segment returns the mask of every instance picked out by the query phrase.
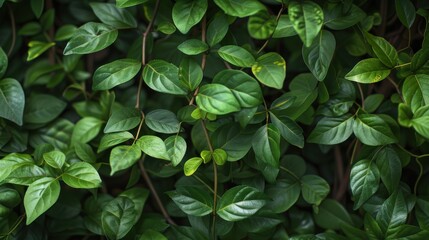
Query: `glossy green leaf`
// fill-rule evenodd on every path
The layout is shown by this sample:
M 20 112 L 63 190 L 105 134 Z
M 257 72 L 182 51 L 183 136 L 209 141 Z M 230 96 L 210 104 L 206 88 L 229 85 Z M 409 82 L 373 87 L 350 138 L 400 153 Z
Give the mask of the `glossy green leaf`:
M 143 4 L 149 1 L 150 0 L 116 0 L 116 6 L 120 8 L 123 8 L 130 7 L 138 5 Z
M 166 146 L 162 139 L 156 136 L 149 135 L 145 135 L 145 136 L 140 137 L 136 143 L 143 152 L 148 155 L 155 158 L 167 160 L 170 160 L 170 156 L 168 155 Z
M 196 39 L 189 39 L 179 45 L 178 46 L 177 48 L 182 52 L 187 55 L 197 55 L 206 51 L 209 49 L 209 46 L 204 42 L 200 40 Z
M 315 222 L 321 227 L 325 229 L 331 229 L 340 230 L 345 225 L 353 225 L 352 218 L 344 207 L 338 202 L 332 199 L 325 199 L 319 206 L 319 212 L 314 214 Z
M 123 131 L 129 130 L 135 128 L 140 122 L 142 117 L 141 113 L 138 109 L 134 108 L 129 108 L 124 107 L 120 108 L 114 109 L 112 115 L 110 116 L 104 129 L 104 133 L 120 132 Z
M 253 131 L 249 131 L 243 130 L 236 124 L 226 124 L 216 129 L 216 131 L 211 135 L 212 143 L 214 148 L 220 148 L 226 151 L 228 156 L 228 161 L 236 161 L 241 159 L 247 154 L 250 149 L 252 145 L 252 141 Z
M 275 16 L 271 15 L 267 12 L 262 11 L 250 17 L 247 24 L 247 28 L 249 33 L 252 38 L 259 39 L 268 39 L 274 32 L 277 24 Z
M 386 233 L 387 236 L 396 231 L 396 228 L 404 224 L 407 220 L 407 215 L 408 213 L 406 200 L 401 190 L 397 190 L 381 205 L 380 210 L 377 215 L 376 219 L 379 224 L 382 231 Z
M 111 172 L 110 174 L 112 175 L 118 171 L 126 169 L 130 167 L 140 159 L 142 153 L 140 148 L 136 145 L 122 145 L 116 147 L 112 149 L 109 160 L 111 168 Z
M 177 166 L 182 160 L 186 152 L 187 148 L 187 144 L 184 138 L 178 135 L 174 135 L 176 136 L 171 136 L 164 140 L 165 145 L 167 150 L 167 153 L 173 165 L 173 166 Z
M 195 61 L 190 58 L 184 58 L 181 62 L 179 66 L 179 80 L 186 86 L 189 91 L 194 91 L 200 84 L 203 78 L 203 72 L 201 66 Z
M 185 86 L 179 79 L 179 71 L 178 67 L 173 64 L 167 62 L 163 60 L 152 60 L 144 67 L 143 74 L 143 78 L 146 84 L 152 89 L 156 91 L 164 93 L 168 93 L 178 95 L 183 95 L 187 94 L 186 84 Z
M 282 56 L 276 53 L 272 52 L 271 53 L 267 53 L 257 58 L 255 64 L 252 65 L 252 73 L 254 74 L 258 81 L 267 86 L 277 89 L 282 89 L 283 85 L 286 75 L 286 63 Z
M 87 189 L 100 187 L 102 181 L 97 171 L 91 164 L 84 162 L 78 162 L 71 164 L 71 166 L 66 168 L 62 176 L 63 181 L 69 186 L 73 188 L 80 188 Z
M 25 105 L 23 118 L 26 123 L 40 124 L 47 123 L 57 118 L 65 109 L 67 105 L 64 101 L 54 96 L 46 94 L 31 94 L 27 100 L 27 104 Z
M 167 193 L 169 196 L 182 211 L 189 215 L 201 217 L 210 214 L 213 210 L 213 198 L 208 191 L 201 191 L 201 189 L 196 187 L 188 187 L 184 188 L 180 188 L 175 191 L 172 191 Z
M 130 132 L 124 131 L 126 132 L 118 132 L 116 133 L 106 134 L 101 138 L 100 143 L 98 147 L 97 153 L 99 153 L 111 147 L 124 142 L 130 139 L 134 138 L 134 137 Z
M 415 74 L 417 75 L 412 75 L 406 78 L 403 84 L 402 88 L 402 92 L 405 103 L 409 106 L 414 113 L 421 107 L 429 105 L 429 76 L 425 74 Z
M 353 131 L 356 137 L 364 144 L 372 146 L 384 145 L 393 143 L 397 142 L 397 137 L 393 134 L 392 130 L 386 121 L 381 117 L 377 115 L 373 114 L 359 114 L 355 120 L 353 126 Z
M 207 41 L 206 41 L 209 46 L 213 46 L 217 44 L 223 40 L 229 29 L 229 24 L 228 19 L 226 15 L 220 12 L 216 14 L 208 25 L 206 35 Z
M 180 123 L 176 116 L 173 112 L 166 110 L 162 109 L 158 109 L 148 113 L 145 118 L 145 122 L 147 126 L 151 129 L 156 132 L 169 134 L 176 133 L 180 131 Z
M 266 198 L 263 193 L 260 192 L 255 188 L 243 185 L 239 185 L 228 190 L 224 193 L 218 203 L 216 214 L 223 219 L 227 221 L 237 221 L 245 219 L 253 215 L 266 204 Z
M 354 209 L 358 209 L 360 207 L 378 190 L 379 186 L 380 176 L 380 172 L 377 167 L 375 163 L 368 159 L 364 159 L 359 161 L 352 167 L 350 175 L 350 186 L 353 196 L 355 204 L 354 205 Z
M 113 200 L 108 203 L 103 209 L 101 217 L 102 221 L 102 226 L 104 234 L 110 239 L 121 239 L 130 231 L 133 226 L 134 222 L 134 218 L 135 204 L 131 199 L 127 197 L 119 196 Z
M 416 10 L 411 0 L 395 0 L 395 7 L 397 15 L 402 24 L 409 29 L 410 29 L 414 22 L 416 15 Z
M 207 0 L 178 0 L 174 5 L 172 11 L 172 18 L 174 23 L 178 29 L 181 33 L 186 34 L 192 27 L 200 22 L 204 15 L 208 7 L 208 3 Z
M 365 111 L 369 113 L 372 113 L 377 110 L 378 107 L 383 103 L 384 99 L 384 95 L 382 94 L 374 94 L 367 96 L 364 101 Z
M 21 126 L 23 122 L 23 116 L 25 101 L 25 97 L 24 92 L 20 84 L 17 80 L 11 78 L 7 78 L 0 81 L 0 117 L 7 119 Z
M 274 32 L 272 36 L 274 38 L 281 38 L 293 36 L 297 34 L 291 21 L 290 20 L 289 16 L 286 14 L 284 14 L 280 16 L 280 17 Z
M 368 33 L 365 33 L 365 36 L 373 51 L 376 57 L 385 65 L 390 68 L 392 68 L 396 66 L 398 62 L 398 54 L 395 48 L 385 39 L 381 37 L 378 37 Z
M 240 111 L 240 105 L 238 101 L 231 90 L 227 87 L 220 84 L 214 83 L 212 84 L 208 84 L 201 86 L 199 92 L 196 98 L 196 102 L 199 108 L 206 112 L 211 113 L 218 115 L 221 115 L 233 112 Z
M 108 25 L 118 29 L 131 28 L 137 28 L 137 22 L 135 18 L 127 10 L 116 7 L 115 4 L 108 3 L 90 2 L 90 6 L 97 17 L 104 23 Z
M 316 3 L 311 1 L 297 2 L 293 1 L 289 3 L 288 10 L 288 14 L 291 21 L 296 32 L 297 32 L 305 46 L 309 47 L 313 41 L 319 33 L 323 24 L 324 18 L 323 9 Z
M 129 81 L 133 79 L 141 69 L 141 64 L 139 61 L 132 59 L 120 59 L 101 66 L 94 72 L 92 90 L 108 90 L 116 86 Z
M 55 42 L 46 42 L 34 41 L 30 41 L 28 44 L 29 49 L 28 52 L 27 61 L 30 61 L 38 57 L 52 47 L 55 46 Z
M 184 165 L 184 172 L 185 176 L 190 176 L 195 173 L 195 172 L 201 164 L 203 161 L 203 159 L 199 157 L 194 157 L 192 158 L 187 160 Z
M 54 168 L 61 169 L 63 166 L 65 162 L 66 158 L 65 154 L 60 151 L 55 150 L 55 151 L 48 152 L 43 154 L 43 158 L 48 165 Z
M 6 207 L 11 208 L 13 208 L 20 204 L 22 200 L 20 194 L 15 190 L 14 189 L 3 186 L 0 189 L 0 204 L 1 204 Z
M 235 97 L 238 101 L 241 107 L 245 108 L 259 106 L 262 102 L 262 92 L 260 87 L 257 81 L 253 78 L 245 73 L 241 71 L 235 70 L 223 70 L 214 76 L 213 83 L 221 84 L 229 88 Z
M 272 201 L 267 202 L 267 207 L 276 213 L 281 213 L 286 211 L 289 209 L 297 202 L 301 192 L 301 187 L 299 181 L 291 178 L 287 178 L 276 181 L 274 185 L 268 186 L 265 192 Z
M 302 196 L 307 203 L 315 205 L 320 205 L 320 204 L 327 196 L 330 190 L 329 184 L 326 181 L 326 180 L 316 175 L 305 175 L 300 179 L 301 183 L 301 186 Z
M 92 117 L 84 117 L 76 123 L 71 137 L 71 141 L 72 143 L 77 142 L 86 143 L 90 141 L 96 137 L 99 133 L 101 129 L 103 122 L 100 120 L 96 118 Z
M 60 192 L 60 185 L 58 179 L 50 177 L 44 177 L 32 183 L 28 188 L 25 194 L 24 199 L 24 204 L 26 215 L 26 224 L 28 225 L 49 209 L 57 200 L 59 196 Z
M 255 153 L 257 159 L 258 159 L 262 162 L 267 164 L 273 167 L 279 167 L 280 149 L 280 133 L 278 129 L 272 124 L 268 124 L 264 125 L 257 130 L 253 137 L 252 146 Z
M 429 138 L 429 127 L 428 123 L 429 119 L 429 106 L 425 106 L 425 107 L 420 108 L 416 111 L 412 120 L 411 119 L 411 124 L 416 131 L 418 133 L 423 136 L 427 138 Z
M 219 56 L 224 60 L 236 66 L 243 67 L 250 67 L 255 63 L 255 59 L 251 53 L 247 50 L 241 47 L 233 45 L 228 45 L 221 47 L 218 51 Z
M 321 119 L 313 130 L 310 134 L 307 140 L 308 142 L 328 145 L 332 145 L 341 143 L 347 140 L 353 132 L 354 118 L 351 114 L 347 114 L 340 117 L 325 117 Z
M 401 178 L 402 173 L 402 169 L 401 158 L 400 160 L 399 155 L 395 150 L 395 149 L 389 146 L 386 146 L 379 150 L 374 157 L 376 160 L 376 164 L 379 170 L 381 179 L 383 183 L 386 187 L 389 192 L 392 193 L 397 189 L 398 189 Z
M 271 112 L 270 113 L 270 117 L 271 121 L 274 125 L 279 131 L 281 135 L 286 141 L 295 146 L 302 148 L 304 147 L 304 137 L 302 128 L 293 120 L 287 116 L 285 115 L 276 115 L 275 113 Z
M 265 6 L 262 4 L 257 0 L 214 0 L 217 6 L 218 6 L 228 15 L 242 18 L 253 15 L 258 12 L 262 10 L 265 10 Z
M 346 74 L 345 78 L 351 81 L 368 84 L 377 82 L 381 81 L 387 77 L 390 73 L 390 69 L 382 63 L 379 59 L 373 58 L 362 60 L 355 65 L 351 71 Z
M 310 70 L 313 74 L 319 81 L 323 81 L 327 75 L 330 64 L 333 57 L 336 45 L 336 41 L 334 35 L 328 31 L 322 30 L 309 47 L 303 46 L 302 51 L 303 58 L 305 63 Z

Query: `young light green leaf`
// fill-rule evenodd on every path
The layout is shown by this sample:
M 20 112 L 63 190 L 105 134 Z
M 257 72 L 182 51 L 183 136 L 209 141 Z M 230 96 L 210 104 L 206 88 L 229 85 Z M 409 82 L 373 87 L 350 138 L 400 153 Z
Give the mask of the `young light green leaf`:
M 215 75 L 212 82 L 221 84 L 229 88 L 235 97 L 238 101 L 241 107 L 245 108 L 259 106 L 262 102 L 262 92 L 260 87 L 257 81 L 253 78 L 247 74 L 241 71 L 237 70 L 232 70 L 224 70 Z
M 174 5 L 172 11 L 172 18 L 174 23 L 179 30 L 182 34 L 186 34 L 193 26 L 200 22 L 204 15 L 208 7 L 208 3 L 207 0 L 178 0 Z
M 245 49 L 241 47 L 234 45 L 228 45 L 221 47 L 218 51 L 219 56 L 224 60 L 236 66 L 243 67 L 250 67 L 255 63 L 255 59 L 251 53 Z
M 110 3 L 92 2 L 89 4 L 96 16 L 104 23 L 118 29 L 135 28 L 137 27 L 137 22 L 135 17 L 129 12 L 127 10 L 116 7 L 115 4 Z
M 109 160 L 111 168 L 111 175 L 121 170 L 122 170 L 126 169 L 130 167 L 140 159 L 141 155 L 141 149 L 136 144 L 130 146 L 128 145 L 124 145 L 118 146 L 112 149 Z
M 207 41 L 206 41 L 209 46 L 213 46 L 217 44 L 223 40 L 227 33 L 229 28 L 229 24 L 227 16 L 221 12 L 218 12 L 213 18 L 209 24 L 208 25 L 206 35 Z
M 256 156 L 256 158 L 269 165 L 277 168 L 279 166 L 280 150 L 280 133 L 278 129 L 272 124 L 267 124 L 259 128 L 254 135 L 253 138 L 252 146 Z
M 0 81 L 0 117 L 7 119 L 21 126 L 23 122 L 23 116 L 25 101 L 25 97 L 24 92 L 20 84 L 17 80 L 11 78 L 7 78 Z
M 194 91 L 200 84 L 203 78 L 203 72 L 201 66 L 194 60 L 190 58 L 184 58 L 181 62 L 179 66 L 179 80 L 186 86 L 189 91 Z
M 66 158 L 65 154 L 63 152 L 55 150 L 55 151 L 48 152 L 43 154 L 43 158 L 48 165 L 54 168 L 61 169 L 63 166 L 65 162 Z
M 187 95 L 187 90 L 186 86 L 179 80 L 179 71 L 178 67 L 173 64 L 167 62 L 163 60 L 152 60 L 144 67 L 143 74 L 143 78 L 146 84 L 152 89 L 159 92 L 172 94 L 179 95 Z
M 46 42 L 34 41 L 30 41 L 28 44 L 28 48 L 29 46 L 28 52 L 27 61 L 30 61 L 38 57 L 50 48 L 54 46 L 55 46 L 55 42 Z
M 351 71 L 346 74 L 345 78 L 351 81 L 368 84 L 375 83 L 381 81 L 387 77 L 390 73 L 390 69 L 382 63 L 379 59 L 372 58 L 362 60 L 355 65 Z
M 415 74 L 417 75 L 412 75 L 406 78 L 403 84 L 402 88 L 402 92 L 405 102 L 411 109 L 414 114 L 419 108 L 424 106 L 429 105 L 429 76 L 425 74 Z
M 230 189 L 225 192 L 219 201 L 216 213 L 223 219 L 227 221 L 237 221 L 245 219 L 253 215 L 266 204 L 266 198 L 263 193 L 260 192 L 255 188 L 243 185 L 239 185 Z
M 72 37 L 64 49 L 64 55 L 77 54 L 87 54 L 97 52 L 106 48 L 112 44 L 116 39 L 118 35 L 118 30 L 114 28 L 104 24 L 100 23 L 88 22 L 77 29 Z
M 115 109 L 114 110 L 107 123 L 104 129 L 104 133 L 120 132 L 123 131 L 129 130 L 134 128 L 140 123 L 141 119 L 141 113 L 138 109 L 134 108 L 124 107 L 119 107 Z
M 182 52 L 187 55 L 197 55 L 206 51 L 209 49 L 209 46 L 204 42 L 200 40 L 196 39 L 189 39 L 178 45 L 178 47 L 177 48 Z
M 317 175 L 305 175 L 300 179 L 301 183 L 301 187 L 302 195 L 305 201 L 310 204 L 316 205 L 320 205 L 321 202 L 325 199 L 328 194 L 330 190 L 329 184 L 326 181 L 326 180 Z
M 176 133 L 180 131 L 180 123 L 174 113 L 168 110 L 161 109 L 157 109 L 146 114 L 145 121 L 146 125 L 151 129 L 156 132 L 168 134 Z
M 355 120 L 353 126 L 353 131 L 355 135 L 362 143 L 366 145 L 373 146 L 385 145 L 397 142 L 398 141 L 387 122 L 381 117 L 377 115 L 373 114 L 359 114 Z
M 215 149 L 212 155 L 213 159 L 217 165 L 222 166 L 220 165 L 224 165 L 227 160 L 228 156 L 225 150 L 218 148 L 219 149 Z
M 410 0 L 395 0 L 395 7 L 397 15 L 402 24 L 409 29 L 410 29 L 412 25 L 414 22 L 416 15 L 416 10 L 413 4 Z
M 116 86 L 129 81 L 135 77 L 141 68 L 141 63 L 134 59 L 120 59 L 101 66 L 94 72 L 92 90 L 108 90 Z
M 324 16 L 322 8 L 316 3 L 312 1 L 297 2 L 293 1 L 289 3 L 288 10 L 288 14 L 291 21 L 296 32 L 297 32 L 305 46 L 309 47 L 313 41 L 319 33 L 323 24 Z
M 134 6 L 142 4 L 147 2 L 150 0 L 116 0 L 116 6 L 120 8 L 125 8 Z
M 41 124 L 50 122 L 58 117 L 65 109 L 67 105 L 64 101 L 52 95 L 44 94 L 31 94 L 27 100 L 27 104 L 25 105 L 23 118 L 25 123 Z
M 100 143 L 98 147 L 97 153 L 99 153 L 111 147 L 124 142 L 130 139 L 134 138 L 134 137 L 130 132 L 124 131 L 126 132 L 120 132 L 108 134 L 103 135 L 103 136 L 100 141 Z
M 75 127 L 74 127 L 71 139 L 72 144 L 76 142 L 86 143 L 90 141 L 96 137 L 100 131 L 103 123 L 103 121 L 93 117 L 84 117 L 76 123 Z
M 148 135 L 146 135 L 139 138 L 136 143 L 143 152 L 148 155 L 155 158 L 166 160 L 170 160 L 170 157 L 167 152 L 166 146 L 162 139 L 156 136 Z
M 229 114 L 227 113 L 235 112 L 240 110 L 240 105 L 236 98 L 232 92 L 229 88 L 220 84 L 215 83 L 203 85 L 200 89 L 198 94 L 196 97 L 196 102 L 199 108 L 206 112 L 218 115 Z
M 362 206 L 379 188 L 380 173 L 375 163 L 368 159 L 364 159 L 359 161 L 352 167 L 350 175 L 350 186 L 352 193 L 355 202 L 354 207 L 355 210 Z
M 349 138 L 353 132 L 353 128 L 354 118 L 351 114 L 347 114 L 339 117 L 325 117 L 321 119 L 313 130 L 310 134 L 307 140 L 308 142 L 329 145 L 333 145 L 338 144 L 343 142 Z
M 175 191 L 166 192 L 169 196 L 182 211 L 189 215 L 201 217 L 210 214 L 213 210 L 213 198 L 208 191 L 201 191 L 201 189 L 196 187 L 187 187 L 185 188 L 180 188 Z
M 287 116 L 285 115 L 277 115 L 272 112 L 270 112 L 270 117 L 271 121 L 274 125 L 279 131 L 281 135 L 285 140 L 291 144 L 300 148 L 304 148 L 304 140 L 303 131 L 301 127 L 293 120 Z
M 194 157 L 192 158 L 187 160 L 184 165 L 184 172 L 185 176 L 190 176 L 195 173 L 195 172 L 202 163 L 203 161 L 204 160 L 200 157 Z
M 173 166 L 177 166 L 182 160 L 186 152 L 187 146 L 186 142 L 184 138 L 178 135 L 174 135 L 176 136 L 171 136 L 164 140 L 165 145 L 167 150 L 167 154 L 168 154 Z
M 273 34 L 277 24 L 275 16 L 272 15 L 265 11 L 262 11 L 250 17 L 247 24 L 247 28 L 249 33 L 252 38 L 259 39 L 267 39 Z
M 303 46 L 302 51 L 302 55 L 305 63 L 312 73 L 319 81 L 323 81 L 327 75 L 328 71 L 335 49 L 336 45 L 336 41 L 334 36 L 330 31 L 322 30 L 309 47 Z
M 100 177 L 97 171 L 91 164 L 84 162 L 78 162 L 71 164 L 71 166 L 66 168 L 62 176 L 63 181 L 69 186 L 73 188 L 78 188 L 87 189 L 96 188 L 100 187 L 101 182 L 102 182 Z
M 130 231 L 134 224 L 135 215 L 134 217 L 135 209 L 135 204 L 129 197 L 119 196 L 111 201 L 104 207 L 101 215 L 103 232 L 110 239 L 121 239 Z
M 252 66 L 252 72 L 258 80 L 263 84 L 270 87 L 277 89 L 282 89 L 283 85 L 286 75 L 286 63 L 282 56 L 277 53 L 271 52 L 272 53 L 267 53 L 257 58 L 256 62 Z
M 257 0 L 214 0 L 215 3 L 228 15 L 237 17 L 242 18 L 256 14 L 258 12 L 266 9 L 264 5 L 262 4 Z
M 381 37 L 375 36 L 369 33 L 365 33 L 365 36 L 373 51 L 376 57 L 385 65 L 390 68 L 392 68 L 396 66 L 398 62 L 398 54 L 395 48 L 385 39 Z
M 50 177 L 44 177 L 32 183 L 28 188 L 25 194 L 24 199 L 24 204 L 26 215 L 26 224 L 28 225 L 49 209 L 53 205 L 54 205 L 58 198 L 60 193 L 60 185 L 58 179 Z
M 206 164 L 212 160 L 212 155 L 213 155 L 211 151 L 207 150 L 202 150 L 204 151 L 201 151 L 200 155 L 203 160 L 204 163 Z

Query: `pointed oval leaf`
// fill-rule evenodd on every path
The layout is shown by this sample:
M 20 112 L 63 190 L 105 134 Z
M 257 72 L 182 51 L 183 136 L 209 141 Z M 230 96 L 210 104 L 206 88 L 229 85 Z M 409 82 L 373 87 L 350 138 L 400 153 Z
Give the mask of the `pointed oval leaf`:
M 321 144 L 330 145 L 338 144 L 343 142 L 349 138 L 353 132 L 353 128 L 354 118 L 351 114 L 347 114 L 340 117 L 325 117 L 318 121 L 317 125 L 310 134 L 307 140 L 308 142 Z
M 184 172 L 185 176 L 190 176 L 195 173 L 195 172 L 201 164 L 203 161 L 203 159 L 199 157 L 194 157 L 192 158 L 187 160 L 184 165 Z
M 103 232 L 110 239 L 121 239 L 130 231 L 134 224 L 135 204 L 129 197 L 120 196 L 109 202 L 104 208 L 101 215 Z
M 190 58 L 184 58 L 181 62 L 179 66 L 179 78 L 182 83 L 186 86 L 189 91 L 194 91 L 200 84 L 203 78 L 203 72 L 201 67 L 197 62 Z
M 45 94 L 31 94 L 27 100 L 27 104 L 25 105 L 23 119 L 24 117 L 24 122 L 29 123 L 40 124 L 47 123 L 55 119 L 66 109 L 67 103 L 62 100 L 55 97 L 51 95 Z
M 167 154 L 168 154 L 173 166 L 177 166 L 182 160 L 186 152 L 187 146 L 186 142 L 184 138 L 178 135 L 174 136 L 171 136 L 167 138 L 164 142 L 167 150 Z
M 314 214 L 315 222 L 321 227 L 325 229 L 330 229 L 341 230 L 344 225 L 353 225 L 352 219 L 350 215 L 344 207 L 338 202 L 332 199 L 326 199 L 319 205 L 319 212 Z
M 97 153 L 99 153 L 111 147 L 124 142 L 130 139 L 133 139 L 134 137 L 130 132 L 124 131 L 126 132 L 120 132 L 108 134 L 103 135 L 103 136 L 100 141 L 100 143 L 98 147 Z
M 179 45 L 178 46 L 177 48 L 182 52 L 187 55 L 197 55 L 206 51 L 209 49 L 208 45 L 204 42 L 200 40 L 196 39 L 189 39 Z
M 416 10 L 411 0 L 395 0 L 395 7 L 397 15 L 402 24 L 409 29 L 410 29 L 412 25 L 414 22 L 416 15 Z
M 228 31 L 229 27 L 228 17 L 224 14 L 222 12 L 218 12 L 213 18 L 209 24 L 208 25 L 206 35 L 207 41 L 206 41 L 209 46 L 213 46 L 217 44 L 223 40 L 226 35 Z
M 84 117 L 76 123 L 75 127 L 74 127 L 71 139 L 72 143 L 77 142 L 86 143 L 90 141 L 96 137 L 100 131 L 103 123 L 102 121 L 96 118 L 92 117 Z
M 10 78 L 5 78 L 7 79 L 0 80 L 0 117 L 7 119 L 21 126 L 23 121 L 23 116 L 25 101 L 25 96 L 22 87 L 18 81 L 14 79 Z
M 114 110 L 107 123 L 104 129 L 104 133 L 120 132 L 123 131 L 129 130 L 135 128 L 140 122 L 142 117 L 141 113 L 138 109 L 134 108 L 124 107 L 119 107 Z
M 43 154 L 43 158 L 48 165 L 54 168 L 61 169 L 65 162 L 66 158 L 65 154 L 64 153 L 60 151 L 54 150 L 55 151 L 48 152 Z
M 346 74 L 345 78 L 349 80 L 361 83 L 367 83 L 365 84 L 375 83 L 381 81 L 387 77 L 390 73 L 390 69 L 382 63 L 379 59 L 372 58 L 362 60 L 355 65 L 351 71 Z
M 28 52 L 27 61 L 30 61 L 36 58 L 42 54 L 50 48 L 54 46 L 55 46 L 55 42 L 46 42 L 34 41 L 30 41 L 28 44 L 29 49 Z
M 425 106 L 418 109 L 415 113 L 412 120 L 411 119 L 411 124 L 416 131 L 418 133 L 426 138 L 428 138 L 429 140 L 429 127 L 428 123 L 429 119 L 429 106 Z
M 381 179 L 383 183 L 386 187 L 389 193 L 393 193 L 397 189 L 398 189 L 401 178 L 402 172 L 402 167 L 401 160 L 398 153 L 396 152 L 394 148 L 390 146 L 388 146 L 381 148 L 374 157 L 376 160 L 376 164 L 379 170 Z
M 398 54 L 395 48 L 385 39 L 381 37 L 378 37 L 368 33 L 365 33 L 365 36 L 373 51 L 375 55 L 382 63 L 388 67 L 392 68 L 396 66 L 398 62 Z
M 146 135 L 139 138 L 136 143 L 143 152 L 148 155 L 155 158 L 167 160 L 171 160 L 167 152 L 166 146 L 162 139 L 156 136 L 148 135 Z
M 318 205 L 325 199 L 328 194 L 330 190 L 329 184 L 326 181 L 326 180 L 316 175 L 306 175 L 302 177 L 301 178 L 301 187 L 302 195 L 305 201 L 310 204 Z
M 380 226 L 386 236 L 388 236 L 396 232 L 396 229 L 406 223 L 408 211 L 407 202 L 401 190 L 402 189 L 398 189 L 381 205 L 380 210 L 377 214 L 376 218 L 377 222 Z
M 293 24 L 290 20 L 289 15 L 284 14 L 282 15 L 281 15 L 279 19 L 276 27 L 272 37 L 275 38 L 281 38 L 293 36 L 297 35 L 297 33 L 294 28 Z
M 370 146 L 374 146 L 385 145 L 397 142 L 398 141 L 387 122 L 381 117 L 377 115 L 373 114 L 359 114 L 355 120 L 353 126 L 353 131 L 355 135 L 362 143 Z
M 210 214 L 213 210 L 213 198 L 208 191 L 201 191 L 201 189 L 196 187 L 188 187 L 184 188 L 180 188 L 175 191 L 172 191 L 167 193 L 169 196 L 182 211 L 189 215 L 201 217 Z
M 266 9 L 264 5 L 262 4 L 257 0 L 214 0 L 215 3 L 228 15 L 242 18 L 253 15 L 258 12 Z
M 162 109 L 158 109 L 148 113 L 145 118 L 145 122 L 148 127 L 152 130 L 156 132 L 168 134 L 176 133 L 180 131 L 180 123 L 176 116 L 173 112 L 166 110 Z
M 118 29 L 133 28 L 137 28 L 137 22 L 135 17 L 129 12 L 127 10 L 116 7 L 115 4 L 110 3 L 92 2 L 89 4 L 96 16 L 104 23 Z
M 378 190 L 379 186 L 380 177 L 380 173 L 376 165 L 371 161 L 367 159 L 358 161 L 352 168 L 350 175 L 350 186 L 355 203 L 354 205 L 354 209 L 358 209 L 361 206 Z
M 199 107 L 206 112 L 211 113 L 218 115 L 229 114 L 227 113 L 235 112 L 240 110 L 240 105 L 236 98 L 232 92 L 229 88 L 223 85 L 214 83 L 215 84 L 207 84 L 202 86 L 199 91 L 198 95 L 196 96 L 196 100 L 198 107 Z
M 174 5 L 172 11 L 172 18 L 174 23 L 181 33 L 185 34 L 195 25 L 200 22 L 204 15 L 208 7 L 208 3 L 207 0 L 178 0 Z
M 116 6 L 120 8 L 125 8 L 134 6 L 148 2 L 150 0 L 116 0 Z
M 92 90 L 108 90 L 116 86 L 129 81 L 135 77 L 141 68 L 141 63 L 134 59 L 120 59 L 101 66 L 94 72 Z
M 277 89 L 282 89 L 283 85 L 286 75 L 286 63 L 282 56 L 277 53 L 271 52 L 272 53 L 267 53 L 257 58 L 256 62 L 252 67 L 252 72 L 258 80 L 258 81 L 267 86 Z
M 415 113 L 420 107 L 424 106 L 429 105 L 429 75 L 423 74 L 415 74 L 417 75 L 412 75 L 406 78 L 404 82 L 402 87 L 402 91 L 405 102 L 411 109 Z
M 307 1 L 299 2 L 291 1 L 288 7 L 288 14 L 291 21 L 296 32 L 297 32 L 305 46 L 309 47 L 313 41 L 319 33 L 323 24 L 324 16 L 322 8 L 316 3 L 312 1 Z
M 243 67 L 251 67 L 253 63 L 254 65 L 255 59 L 251 53 L 245 49 L 241 47 L 234 45 L 228 45 L 221 47 L 218 51 L 219 56 L 224 60 L 236 66 Z
M 63 181 L 68 185 L 73 188 L 80 188 L 85 189 L 98 188 L 102 182 L 100 177 L 97 171 L 91 164 L 84 162 L 76 162 L 69 167 L 65 170 L 62 176 Z
M 267 207 L 276 213 L 281 213 L 286 211 L 290 208 L 297 202 L 301 192 L 301 187 L 299 182 L 294 179 L 289 178 L 281 179 L 277 180 L 274 185 L 268 186 L 265 191 L 269 198 L 270 196 L 271 201 L 267 202 Z
M 276 126 L 279 131 L 281 135 L 286 141 L 295 146 L 302 148 L 304 147 L 304 137 L 302 128 L 293 120 L 287 116 L 285 115 L 280 115 L 278 116 L 272 112 L 270 112 L 270 116 L 272 123 Z
M 152 89 L 159 92 L 172 94 L 179 95 L 187 95 L 187 89 L 185 85 L 179 80 L 179 71 L 178 67 L 173 64 L 167 62 L 163 60 L 152 60 L 144 67 L 143 74 L 143 78 L 146 84 Z
M 109 160 L 111 168 L 111 175 L 121 170 L 122 170 L 126 169 L 130 167 L 139 160 L 141 156 L 141 152 L 140 148 L 136 145 L 130 145 L 132 146 L 125 145 L 121 145 L 123 146 L 118 146 L 112 149 Z
M 256 156 L 256 158 L 269 165 L 277 168 L 279 166 L 280 150 L 280 133 L 278 129 L 272 124 L 268 124 L 259 128 L 254 135 L 253 138 L 252 146 Z

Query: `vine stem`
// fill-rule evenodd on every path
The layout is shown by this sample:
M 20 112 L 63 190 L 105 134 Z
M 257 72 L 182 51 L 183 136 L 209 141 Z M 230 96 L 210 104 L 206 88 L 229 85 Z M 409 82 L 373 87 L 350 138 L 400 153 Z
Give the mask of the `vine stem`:
M 269 38 L 268 38 L 257 52 L 258 55 L 264 48 L 265 50 L 265 48 L 268 44 L 274 33 L 274 30 L 273 33 L 270 34 Z M 276 27 L 277 27 L 279 20 L 281 16 L 281 14 L 284 10 L 285 7 L 283 3 L 282 2 L 281 8 L 278 13 L 276 17 Z
M 9 58 L 15 46 L 16 40 L 16 28 L 14 16 L 13 11 L 8 3 L 8 10 L 11 22 L 12 32 L 12 39 L 11 44 L 9 50 L 7 54 L 7 55 Z
M 207 21 L 206 16 L 205 14 L 202 20 L 201 40 L 205 43 L 206 41 L 206 35 Z M 201 63 L 201 68 L 203 73 L 206 65 L 207 54 L 205 53 L 203 53 Z M 197 95 L 199 91 L 199 87 L 197 87 L 192 96 L 191 100 L 189 101 L 189 105 L 193 105 L 195 98 Z
M 414 194 L 417 195 L 417 188 L 420 181 L 422 177 L 423 173 L 423 166 L 420 161 L 419 158 L 416 157 L 416 163 L 418 164 L 419 168 L 419 174 L 414 185 Z
M 154 7 L 152 19 L 150 20 L 148 25 L 144 33 L 143 32 L 142 43 L 142 67 L 143 69 L 146 64 L 146 44 L 148 35 L 150 34 L 156 17 L 158 12 L 160 1 L 161 0 L 157 0 Z M 138 89 L 136 99 L 136 108 L 140 108 L 140 98 L 142 87 L 143 77 L 141 77 L 139 81 Z
M 172 219 L 169 215 L 160 199 L 158 194 L 144 166 L 144 161 L 146 154 L 143 154 L 142 158 L 141 159 L 138 164 L 139 164 L 140 171 L 142 176 L 149 188 L 155 201 L 159 208 L 162 214 L 169 224 L 172 225 L 176 226 L 177 225 Z

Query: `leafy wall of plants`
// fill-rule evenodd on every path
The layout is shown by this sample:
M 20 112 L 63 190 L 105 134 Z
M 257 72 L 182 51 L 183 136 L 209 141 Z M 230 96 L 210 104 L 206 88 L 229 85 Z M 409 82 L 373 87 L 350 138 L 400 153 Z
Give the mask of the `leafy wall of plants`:
M 120 0 L 113 1 L 31 0 L 0 0 L 0 239 L 7 239 L 235 239 L 429 239 L 429 141 L 429 5 L 427 1 L 395 0 L 368 1 L 336 0 L 323 1 L 253 0 Z

